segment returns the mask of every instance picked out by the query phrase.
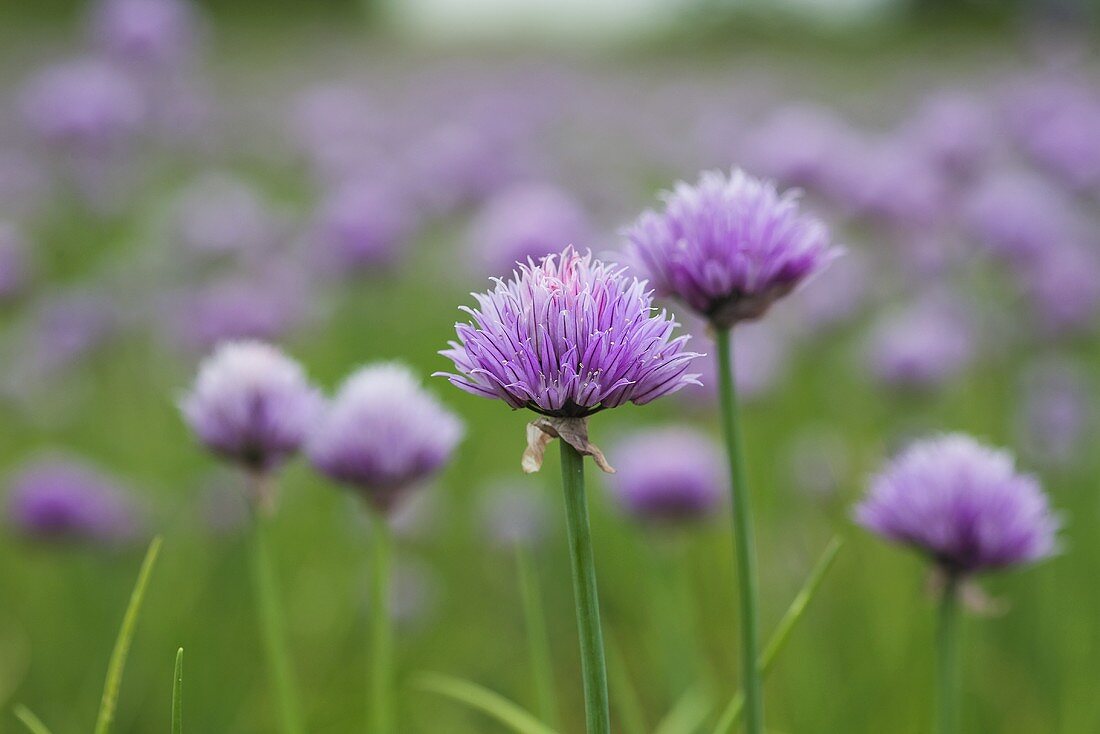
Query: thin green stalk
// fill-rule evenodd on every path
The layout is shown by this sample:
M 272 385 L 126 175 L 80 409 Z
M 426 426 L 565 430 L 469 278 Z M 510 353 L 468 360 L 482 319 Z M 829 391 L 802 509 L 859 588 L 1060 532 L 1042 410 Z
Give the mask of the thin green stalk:
M 782 617 L 771 637 L 758 663 L 761 676 L 766 677 L 779 653 L 785 646 L 793 630 L 806 611 L 809 603 L 815 595 L 827 573 L 833 564 L 843 543 L 842 539 L 838 536 L 832 539 L 813 568 L 810 575 Z M 745 700 L 743 692 L 738 692 L 728 705 L 714 730 L 714 734 L 727 734 L 743 713 Z
M 182 702 L 183 690 L 183 658 L 184 652 L 182 646 L 177 652 L 175 663 L 173 679 L 172 714 L 172 734 L 182 734 L 183 728 Z
M 937 642 L 938 659 L 937 664 L 937 682 L 938 734 L 954 734 L 958 729 L 959 658 L 958 651 L 958 581 L 953 575 L 948 578 L 943 590 L 938 619 Z
M 286 641 L 286 634 L 277 575 L 270 554 L 268 513 L 261 510 L 256 515 L 251 540 L 251 565 L 260 625 L 271 684 L 274 690 L 275 705 L 279 708 L 278 730 L 283 734 L 302 734 L 304 729 L 294 676 Z
M 51 734 L 50 731 L 42 721 L 31 711 L 25 706 L 20 704 L 14 707 L 14 715 L 26 728 L 32 734 Z
M 581 652 L 582 672 L 588 734 L 611 734 L 606 667 L 598 601 L 597 587 L 584 482 L 583 456 L 565 441 L 559 441 L 567 520 L 568 537 Z
M 374 734 L 391 734 L 393 730 L 393 698 L 392 689 L 393 667 L 393 646 L 392 623 L 389 607 L 391 576 L 391 532 L 386 516 L 379 512 L 372 512 L 374 544 L 372 586 L 372 617 L 371 632 L 372 638 L 370 696 L 370 731 Z
M 555 730 L 548 727 L 521 707 L 497 693 L 470 681 L 436 673 L 422 673 L 414 678 L 413 683 L 415 687 L 447 697 L 491 717 L 519 734 L 558 734 Z
M 161 545 L 161 537 L 156 537 L 152 541 L 147 551 L 140 570 L 137 581 L 131 595 L 109 663 L 104 689 L 94 731 L 97 734 L 107 734 L 113 721 L 119 695 L 123 673 L 144 597 Z
M 739 585 L 742 658 L 741 666 L 746 704 L 746 734 L 764 734 L 763 698 L 760 673 L 756 663 L 759 656 L 758 586 L 756 572 L 755 543 L 753 532 L 749 492 L 745 475 L 745 463 L 740 430 L 732 357 L 732 333 L 730 329 L 716 329 L 715 347 L 718 357 L 721 418 L 730 468 L 734 543 Z
M 517 542 L 515 548 L 518 581 L 523 607 L 531 664 L 532 681 L 535 689 L 538 715 L 543 722 L 554 728 L 558 728 L 558 718 L 548 633 L 537 575 L 529 548 L 521 542 Z

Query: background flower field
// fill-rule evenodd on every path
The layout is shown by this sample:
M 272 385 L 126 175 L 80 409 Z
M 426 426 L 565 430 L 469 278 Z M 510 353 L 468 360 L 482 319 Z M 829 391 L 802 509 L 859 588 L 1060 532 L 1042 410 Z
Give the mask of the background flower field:
M 0 28 L 0 447 L 8 519 L 0 536 L 0 732 L 19 730 L 10 708 L 24 702 L 59 734 L 88 728 L 98 705 L 107 659 L 147 540 L 165 538 L 125 675 L 116 732 L 166 730 L 175 650 L 187 649 L 186 729 L 199 732 L 271 732 L 275 726 L 248 584 L 242 478 L 215 465 L 188 433 L 177 406 L 202 357 L 223 340 L 250 336 L 281 344 L 327 392 L 362 363 L 401 359 L 468 425 L 452 466 L 410 501 L 398 520 L 395 594 L 401 732 L 495 732 L 487 718 L 413 685 L 420 670 L 465 677 L 534 708 L 511 533 L 532 544 L 550 635 L 564 731 L 579 731 L 583 717 L 562 504 L 554 470 L 526 477 L 519 468 L 526 416 L 455 390 L 431 373 L 450 368 L 441 355 L 465 304 L 513 259 L 576 245 L 604 256 L 624 250 L 618 233 L 678 180 L 735 165 L 806 191 L 802 205 L 824 218 L 847 253 L 762 322 L 739 329 L 738 377 L 757 522 L 765 639 L 834 534 L 847 543 L 767 680 L 769 727 L 774 732 L 928 732 L 933 608 L 920 558 L 880 545 L 850 519 L 871 472 L 913 436 L 961 430 L 1016 451 L 1065 521 L 1062 553 L 1040 566 L 983 583 L 1008 612 L 965 628 L 963 731 L 1079 733 L 1100 730 L 1100 620 L 1096 405 L 1100 287 L 1100 86 L 1086 21 L 1062 24 L 1071 11 L 879 21 L 867 29 L 822 32 L 793 19 L 731 19 L 719 29 L 680 24 L 652 37 L 597 45 L 416 41 L 336 10 L 255 20 L 259 9 L 192 9 L 146 46 L 123 44 L 80 9 L 49 6 L 50 14 L 14 17 Z M 661 526 L 632 517 L 590 467 L 593 531 L 617 722 L 631 698 L 644 731 L 654 731 L 689 689 L 712 723 L 737 687 L 738 649 L 730 533 L 725 517 Z M 354 497 L 296 461 L 283 473 L 273 540 L 309 732 L 359 731 L 365 719 L 370 531 Z M 89 462 L 124 494 L 132 522 L 106 539 L 40 538 L 11 511 L 13 488 L 29 463 L 61 455 Z M 641 428 L 688 424 L 718 436 L 712 377 L 704 385 L 640 409 L 609 410 L 591 430 L 614 465 L 616 444 Z M 673 305 L 699 352 L 714 351 L 704 328 Z M 686 675 L 666 659 L 671 638 L 685 640 Z

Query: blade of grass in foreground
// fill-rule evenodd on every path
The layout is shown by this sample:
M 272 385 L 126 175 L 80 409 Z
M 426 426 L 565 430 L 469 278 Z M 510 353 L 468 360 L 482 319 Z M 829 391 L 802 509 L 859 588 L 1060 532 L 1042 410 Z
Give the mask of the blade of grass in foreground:
M 181 647 L 177 652 L 175 663 L 173 679 L 172 714 L 172 734 L 182 734 L 183 729 L 182 720 L 183 667 L 183 648 Z
M 694 686 L 684 693 L 671 710 L 659 723 L 653 734 L 692 734 L 698 730 L 712 710 L 712 704 L 708 697 L 700 686 Z
M 758 666 L 762 676 L 766 675 L 775 659 L 787 641 L 794 627 L 804 614 L 809 604 L 835 560 L 843 541 L 838 535 L 831 540 L 803 586 L 784 614 L 758 662 Z M 744 704 L 744 694 L 739 692 L 727 706 L 714 730 L 714 734 L 727 734 L 742 715 Z
M 104 690 L 95 728 L 95 734 L 107 734 L 113 721 L 124 669 L 140 610 L 149 580 L 161 546 L 161 538 L 156 536 L 151 543 L 145 557 L 129 602 L 109 663 Z
M 413 684 L 417 688 L 450 698 L 490 716 L 519 734 L 557 734 L 554 730 L 540 722 L 537 718 L 521 707 L 497 693 L 469 681 L 435 673 L 423 673 L 416 677 Z
M 14 709 L 14 714 L 19 721 L 26 727 L 31 734 L 50 734 L 50 731 L 36 715 L 23 705 L 17 705 Z
M 608 629 L 605 633 L 609 662 L 609 681 L 621 727 L 624 734 L 645 734 L 647 730 L 644 715 L 638 694 L 633 684 L 622 649 L 612 631 Z

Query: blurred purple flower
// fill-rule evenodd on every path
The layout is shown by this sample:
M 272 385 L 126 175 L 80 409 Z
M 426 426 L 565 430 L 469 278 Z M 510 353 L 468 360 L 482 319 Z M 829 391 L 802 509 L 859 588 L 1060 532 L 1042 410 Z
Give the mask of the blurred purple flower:
M 1055 553 L 1060 522 L 1051 512 L 1046 496 L 1035 478 L 1017 473 L 1011 453 L 986 447 L 967 435 L 953 434 L 916 442 L 889 463 L 872 481 L 867 498 L 854 509 L 857 523 L 890 541 L 915 548 L 930 557 L 949 575 L 968 575 L 1041 560 Z
M 34 374 L 50 373 L 62 369 L 83 358 L 106 342 L 118 327 L 118 314 L 115 304 L 104 294 L 82 290 L 74 290 L 45 296 L 31 318 L 30 344 L 28 354 Z
M 939 168 L 957 177 L 967 177 L 975 173 L 989 157 L 997 140 L 997 127 L 993 113 L 985 101 L 972 92 L 954 91 L 940 91 L 925 98 L 903 128 L 901 134 L 914 149 Z
M 132 500 L 116 482 L 82 459 L 54 456 L 32 460 L 22 466 L 11 479 L 7 507 L 8 521 L 19 534 L 33 539 L 112 544 L 129 540 L 138 532 L 138 514 Z
M 19 102 L 23 120 L 31 132 L 45 143 L 88 154 L 112 153 L 130 140 L 141 130 L 147 115 L 146 104 L 140 89 L 126 73 L 110 63 L 95 58 L 86 58 L 63 62 L 47 68 L 31 77 L 22 91 Z
M 95 45 L 110 57 L 140 68 L 157 67 L 171 67 L 190 60 L 195 53 L 198 40 L 197 8 L 187 0 L 100 0 L 93 9 L 90 21 L 90 29 Z
M 425 389 L 405 365 L 390 363 L 361 368 L 344 382 L 309 441 L 308 454 L 316 469 L 327 476 L 356 490 L 379 512 L 392 513 L 411 488 L 425 481 L 444 467 L 465 432 L 462 422 Z
M 677 324 L 663 311 L 656 314 L 644 283 L 624 274 L 623 268 L 579 254 L 571 247 L 538 262 L 520 266 L 512 280 L 498 280 L 494 291 L 475 295 L 479 309 L 463 308 L 474 321 L 455 325 L 459 340 L 440 353 L 453 361 L 458 374 L 438 373 L 459 388 L 474 395 L 501 399 L 514 409 L 527 407 L 545 415 L 579 418 L 629 402 L 643 404 L 697 382 L 688 370 L 697 354 L 685 350 L 688 336 L 672 337 Z
M 316 218 L 313 237 L 326 264 L 335 272 L 360 271 L 393 267 L 403 256 L 416 230 L 416 216 L 410 201 L 400 192 L 379 182 L 370 180 L 356 180 L 341 185 L 321 203 Z
M 748 137 L 744 144 L 745 156 L 751 168 L 779 182 L 784 186 L 798 186 L 834 196 L 844 186 L 841 182 L 847 175 L 847 161 L 855 146 L 855 134 L 847 124 L 832 111 L 805 105 L 793 105 L 779 110 L 758 126 Z
M 217 256 L 258 250 L 272 241 L 278 228 L 273 215 L 259 193 L 247 183 L 223 172 L 213 171 L 199 176 L 182 191 L 174 203 L 173 225 L 179 241 L 187 248 L 197 253 Z
M 908 140 L 890 140 L 868 142 L 858 160 L 861 172 L 855 201 L 858 214 L 879 219 L 892 226 L 911 227 L 930 227 L 942 221 L 953 198 L 945 174 L 924 157 Z
M 712 514 L 722 505 L 725 496 L 724 463 L 721 453 L 709 436 L 687 427 L 677 426 L 646 430 L 622 440 L 614 449 L 615 459 L 621 469 L 607 479 L 614 496 L 625 511 L 641 519 L 658 523 L 697 520 Z
M 1047 360 L 1031 366 L 1026 373 L 1022 391 L 1023 397 L 1018 414 L 1018 426 L 1027 454 L 1049 463 L 1065 464 L 1080 455 L 1086 434 L 1092 425 L 1095 401 L 1084 372 L 1075 363 Z
M 1019 273 L 1025 292 L 1037 312 L 1040 329 L 1056 333 L 1084 329 L 1093 325 L 1100 306 L 1100 255 L 1082 244 L 1048 242 L 1047 247 L 1032 267 L 1023 269 Z
M 975 355 L 975 334 L 970 322 L 971 318 L 960 303 L 930 294 L 900 309 L 883 314 L 874 325 L 870 334 L 869 357 L 871 371 L 878 380 L 888 385 L 896 387 L 925 389 L 937 386 L 959 373 L 972 361 Z
M 491 487 L 482 494 L 479 505 L 481 517 L 487 534 L 494 543 L 506 548 L 518 545 L 534 545 L 540 542 L 548 531 L 550 509 L 544 495 L 527 487 L 514 484 L 502 484 Z
M 1100 122 L 1100 98 L 1091 82 L 1077 82 L 1055 79 L 1041 79 L 1017 92 L 1010 102 L 1010 119 L 1021 145 L 1034 161 L 1057 176 L 1072 188 L 1080 190 L 1094 189 L 1100 186 L 1100 138 L 1095 134 Z
M 191 391 L 181 399 L 180 408 L 185 420 L 200 442 L 217 455 L 255 472 L 270 471 L 298 452 L 318 420 L 323 406 L 323 397 L 308 381 L 300 365 L 273 347 L 259 342 L 235 342 L 224 344 L 202 363 Z
M 304 317 L 305 286 L 290 274 L 268 273 L 264 279 L 254 276 L 247 278 L 236 277 L 223 279 L 169 299 L 170 316 L 174 331 L 186 347 L 205 352 L 226 341 L 246 339 L 274 341 L 284 336 Z
M 803 324 L 810 334 L 839 325 L 856 317 L 871 295 L 871 285 L 874 281 L 872 264 L 867 254 L 860 249 L 847 249 L 843 257 L 837 259 L 830 265 L 828 277 L 813 279 L 794 295 L 795 302 L 799 315 L 798 323 Z
M 1068 200 L 1044 179 L 1025 172 L 1003 171 L 989 177 L 973 190 L 964 206 L 964 216 L 970 234 L 992 252 L 1013 264 L 1028 265 L 1054 244 L 1074 237 L 1078 227 L 1073 210 Z
M 678 183 L 674 191 L 665 196 L 665 212 L 646 211 L 626 232 L 630 254 L 660 295 L 674 296 L 719 328 L 727 328 L 739 321 L 762 317 L 771 305 L 826 266 L 839 252 L 831 245 L 825 225 L 815 217 L 799 212 L 796 192 L 778 193 L 773 184 L 759 181 L 736 169 L 729 177 L 719 172 L 704 173 L 696 186 Z
M 488 273 L 508 273 L 518 264 L 531 259 L 537 260 L 549 254 L 558 252 L 566 245 L 583 246 L 590 237 L 589 222 L 579 204 L 563 190 L 544 184 L 519 184 L 501 191 L 488 200 L 471 224 L 469 238 L 474 258 L 482 263 Z

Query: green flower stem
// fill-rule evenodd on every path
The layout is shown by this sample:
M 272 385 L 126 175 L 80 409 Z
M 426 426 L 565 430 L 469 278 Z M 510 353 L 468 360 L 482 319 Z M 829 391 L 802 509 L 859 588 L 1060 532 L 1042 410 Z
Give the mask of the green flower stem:
M 746 734 L 764 734 L 763 698 L 760 673 L 756 663 L 759 656 L 758 583 L 756 573 L 755 543 L 753 532 L 749 492 L 745 476 L 745 463 L 739 424 L 737 400 L 732 359 L 732 334 L 730 329 L 716 329 L 715 346 L 718 356 L 721 418 L 730 468 L 735 552 L 738 575 L 740 603 L 743 689 L 745 694 Z
M 959 658 L 958 649 L 958 579 L 952 576 L 947 579 L 943 589 L 939 612 L 937 635 L 937 682 L 938 734 L 955 734 L 958 729 Z
M 582 672 L 588 734 L 611 734 L 606 667 L 599 611 L 596 579 L 584 483 L 583 456 L 565 441 L 559 441 L 572 573 L 581 651 Z
M 553 728 L 558 728 L 557 707 L 549 640 L 537 574 L 529 548 L 521 541 L 514 544 L 519 588 L 522 601 L 532 671 L 532 678 L 536 694 L 537 706 L 536 710 L 542 722 Z
M 251 568 L 260 626 L 270 679 L 279 713 L 278 727 L 281 734 L 303 734 L 304 728 L 294 675 L 287 647 L 285 625 L 282 610 L 278 581 L 271 555 L 269 540 L 270 513 L 261 506 L 254 514 L 254 521 L 251 536 Z
M 371 635 L 372 641 L 370 691 L 370 731 L 374 734 L 392 734 L 394 726 L 393 707 L 393 638 L 392 623 L 389 607 L 391 580 L 391 530 L 386 516 L 380 512 L 372 512 L 374 544 L 371 607 Z

